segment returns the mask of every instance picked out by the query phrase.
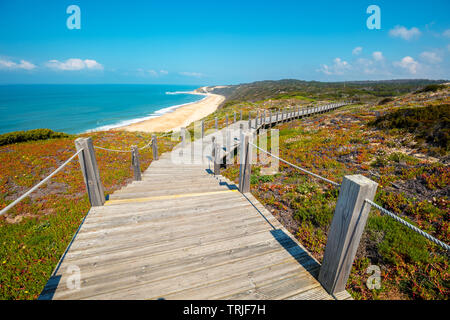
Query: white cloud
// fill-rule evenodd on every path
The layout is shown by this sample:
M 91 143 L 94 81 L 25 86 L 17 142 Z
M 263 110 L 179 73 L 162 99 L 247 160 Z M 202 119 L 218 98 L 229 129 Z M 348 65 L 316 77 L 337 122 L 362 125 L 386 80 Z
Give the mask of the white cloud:
M 420 56 L 424 61 L 432 64 L 436 64 L 442 62 L 442 59 L 440 55 L 439 55 L 435 52 L 430 52 L 424 51 L 426 52 L 422 52 Z
M 389 31 L 389 35 L 393 37 L 398 37 L 402 38 L 406 40 L 410 40 L 415 37 L 421 36 L 421 32 L 418 28 L 414 27 L 410 28 L 412 29 L 407 29 L 406 27 L 397 25 L 392 29 Z
M 450 29 L 448 29 L 444 31 L 443 34 L 444 37 L 450 38 Z
M 153 77 L 163 76 L 168 74 L 168 71 L 162 70 L 158 71 L 151 69 L 153 70 L 145 70 L 141 68 L 137 69 L 137 70 L 140 76 L 147 76 L 149 75 Z
M 324 65 L 323 64 L 319 70 L 325 74 L 330 75 L 342 75 L 347 71 L 351 69 L 351 65 L 346 61 L 344 61 L 340 58 L 335 58 L 333 62 L 334 62 L 332 66 Z
M 420 64 L 411 57 L 410 56 L 406 56 L 400 61 L 394 62 L 393 65 L 399 67 L 405 70 L 411 74 L 417 74 L 417 70 L 420 65 Z
M 103 66 L 101 64 L 94 60 L 87 59 L 83 60 L 76 58 L 72 58 L 63 62 L 56 60 L 51 60 L 46 63 L 46 67 L 56 70 L 70 71 L 74 71 L 86 69 L 93 70 L 103 70 Z
M 377 61 L 382 61 L 384 58 L 383 53 L 380 51 L 376 51 L 375 53 L 374 51 L 372 55 L 374 60 Z
M 357 47 L 353 49 L 352 53 L 353 55 L 357 55 L 361 54 L 361 53 L 363 49 L 362 47 Z
M 205 76 L 201 73 L 195 72 L 180 72 L 179 74 L 184 76 L 195 77 L 202 77 Z
M 7 69 L 12 70 L 17 69 L 28 70 L 32 70 L 36 68 L 36 66 L 30 62 L 24 60 L 20 60 L 19 64 L 10 60 L 0 59 L 0 69 Z

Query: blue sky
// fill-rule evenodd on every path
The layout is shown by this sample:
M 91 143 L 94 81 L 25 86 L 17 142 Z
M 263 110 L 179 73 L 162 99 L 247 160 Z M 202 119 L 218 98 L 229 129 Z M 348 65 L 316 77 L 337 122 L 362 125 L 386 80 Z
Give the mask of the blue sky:
M 234 1 L 160 1 L 68 0 L 12 1 L 0 0 L 0 83 L 152 83 L 212 85 L 217 84 L 233 84 L 261 80 L 290 78 L 325 81 L 372 80 L 400 78 L 417 78 L 450 79 L 450 74 L 450 0 L 416 1 L 412 0 L 366 1 L 362 0 L 270 1 Z M 381 30 L 369 30 L 366 25 L 367 9 L 371 5 L 378 5 L 381 11 Z M 81 29 L 68 30 L 66 8 L 71 5 L 78 5 L 81 11 Z

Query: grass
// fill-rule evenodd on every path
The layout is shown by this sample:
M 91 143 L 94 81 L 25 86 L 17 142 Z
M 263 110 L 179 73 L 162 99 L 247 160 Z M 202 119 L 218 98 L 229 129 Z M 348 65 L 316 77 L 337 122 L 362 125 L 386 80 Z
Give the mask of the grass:
M 425 143 L 432 146 L 431 152 L 436 155 L 443 155 L 450 150 L 450 104 L 442 104 L 425 107 L 404 108 L 391 112 L 377 118 L 368 124 L 385 130 L 399 129 L 404 132 L 408 132 L 413 134 L 420 145 L 425 146 Z
M 14 207 L 5 215 L 0 218 L 0 299 L 36 299 L 42 290 L 50 275 L 90 207 L 78 161 L 74 159 L 65 169 L 53 177 L 50 181 Z M 12 144 L 0 147 L 0 208 L 3 208 L 46 176 L 60 165 L 75 152 L 74 140 L 77 136 Z M 105 188 L 106 196 L 132 180 L 131 154 L 127 153 L 114 153 L 96 149 L 95 150 L 102 182 Z M 91 133 L 94 145 L 115 149 L 128 149 L 132 145 L 144 146 L 152 138 L 150 134 L 111 131 Z M 140 151 L 141 170 L 145 170 L 152 161 L 151 147 Z M 170 150 L 174 144 L 169 138 L 159 138 L 158 143 L 159 154 Z
M 439 239 L 448 243 L 450 238 L 450 212 L 448 195 L 450 183 L 450 170 L 446 162 L 448 151 L 438 154 L 442 157 L 432 162 L 426 158 L 435 154 L 432 148 L 433 141 L 427 140 L 421 145 L 416 142 L 420 134 L 407 136 L 404 131 L 380 130 L 373 126 L 377 119 L 400 119 L 401 115 L 419 115 L 417 128 L 424 132 L 437 126 L 435 121 L 446 121 L 439 116 L 447 113 L 448 99 L 444 89 L 443 95 L 432 98 L 422 94 L 425 104 L 417 103 L 420 97 L 414 94 L 384 102 L 376 106 L 358 105 L 348 106 L 335 112 L 278 125 L 280 157 L 334 181 L 340 182 L 347 174 L 362 174 L 376 181 L 379 185 L 375 201 L 379 204 Z M 450 292 L 450 266 L 445 250 L 372 208 L 346 288 L 355 299 L 448 299 Z M 255 196 L 318 260 L 322 260 L 329 228 L 338 196 L 338 189 L 280 163 L 279 174 L 267 177 L 260 174 L 262 168 L 260 164 L 252 166 L 251 191 Z M 370 290 L 365 283 L 369 275 L 365 272 L 370 264 L 381 267 L 382 287 L 377 290 Z M 238 165 L 231 165 L 221 173 L 237 183 Z M 425 152 L 421 159 L 413 154 Z M 381 110 L 385 115 L 376 117 Z

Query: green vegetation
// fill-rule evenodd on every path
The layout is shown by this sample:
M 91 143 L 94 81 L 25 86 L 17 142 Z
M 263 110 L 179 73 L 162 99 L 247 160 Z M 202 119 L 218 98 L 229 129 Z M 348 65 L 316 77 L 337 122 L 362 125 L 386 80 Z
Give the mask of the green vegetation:
M 49 129 L 32 129 L 34 130 L 12 132 L 0 135 L 0 146 L 16 143 L 22 142 L 42 140 L 52 139 L 59 138 L 66 138 L 70 136 L 69 134 L 59 132 L 55 132 Z
M 328 82 L 306 81 L 287 79 L 276 81 L 262 81 L 219 88 L 214 89 L 213 93 L 224 95 L 228 98 L 221 107 L 224 107 L 241 102 L 255 102 L 270 99 L 282 99 L 293 98 L 319 100 L 328 100 L 351 99 L 364 101 L 375 100 L 381 97 L 392 97 L 405 94 L 419 90 L 428 85 L 444 83 L 446 81 L 416 80 L 367 81 L 339 82 Z
M 344 107 L 338 111 L 278 125 L 280 157 L 339 183 L 346 174 L 362 174 L 376 181 L 379 185 L 375 201 L 379 204 L 446 243 L 450 238 L 449 202 L 450 182 L 450 168 L 446 165 L 448 157 L 448 143 L 443 133 L 448 126 L 448 90 L 440 90 L 438 95 L 431 98 L 426 94 L 407 94 L 399 98 L 390 98 L 375 106 L 355 105 Z M 450 292 L 450 266 L 447 254 L 441 248 L 376 210 L 372 208 L 357 254 L 347 286 L 354 299 L 448 299 Z M 280 162 L 279 173 L 268 177 L 262 174 L 264 166 L 259 164 L 252 166 L 251 192 L 318 260 L 322 260 L 330 224 L 338 196 L 339 189 L 304 174 Z M 377 265 L 381 268 L 382 286 L 380 290 L 369 290 L 365 283 L 368 277 L 366 270 L 369 265 Z M 291 96 L 269 103 L 262 99 L 251 104 L 256 108 L 269 109 L 275 102 L 287 107 L 291 102 Z M 222 174 L 237 183 L 240 168 L 235 164 L 223 170 Z M 249 102 L 240 102 L 219 110 L 223 114 Z M 439 156 L 434 160 L 426 160 L 430 155 Z M 416 153 L 423 153 L 421 157 L 417 158 Z M 434 148 L 439 148 L 440 152 L 436 153 Z M 415 140 L 422 139 L 419 145 Z
M 423 145 L 424 141 L 434 147 L 431 152 L 443 155 L 450 150 L 450 104 L 441 104 L 426 107 L 404 108 L 391 112 L 379 117 L 369 124 L 385 130 L 388 129 L 401 129 L 407 132 L 414 134 L 418 142 Z
M 422 89 L 416 92 L 420 93 L 435 92 L 446 88 L 446 86 L 444 85 L 434 84 L 430 84 L 432 85 L 428 85 Z
M 36 299 L 42 290 L 50 275 L 90 207 L 78 161 L 75 159 L 47 183 L 21 202 L 0 218 L 0 299 Z M 68 136 L 57 139 L 24 142 L 19 144 L 11 144 L 0 147 L 0 208 L 3 208 L 53 171 L 75 152 L 74 140 L 79 136 Z M 96 156 L 102 182 L 105 188 L 105 195 L 109 194 L 132 181 L 133 174 L 131 163 L 130 153 L 113 153 L 96 149 Z M 109 131 L 81 135 L 92 137 L 94 145 L 115 149 L 129 149 L 131 145 L 145 146 L 148 142 L 152 134 Z M 141 170 L 145 170 L 152 161 L 152 149 L 148 148 L 140 151 Z M 158 153 L 164 153 L 171 149 L 175 143 L 168 138 L 158 138 Z

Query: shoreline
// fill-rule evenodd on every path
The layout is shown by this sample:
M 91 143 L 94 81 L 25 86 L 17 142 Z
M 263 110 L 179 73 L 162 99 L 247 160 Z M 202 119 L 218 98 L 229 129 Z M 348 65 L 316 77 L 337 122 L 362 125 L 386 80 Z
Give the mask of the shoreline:
M 163 113 L 162 115 L 122 126 L 108 129 L 112 131 L 147 132 L 166 132 L 178 130 L 182 127 L 186 127 L 193 122 L 197 121 L 207 116 L 217 110 L 218 106 L 225 100 L 225 96 L 210 93 L 206 90 L 206 86 L 192 91 L 183 93 L 206 96 L 204 98 L 198 101 L 185 104 L 178 106 L 174 106 L 162 109 L 161 110 L 173 108 L 175 109 L 171 112 Z

